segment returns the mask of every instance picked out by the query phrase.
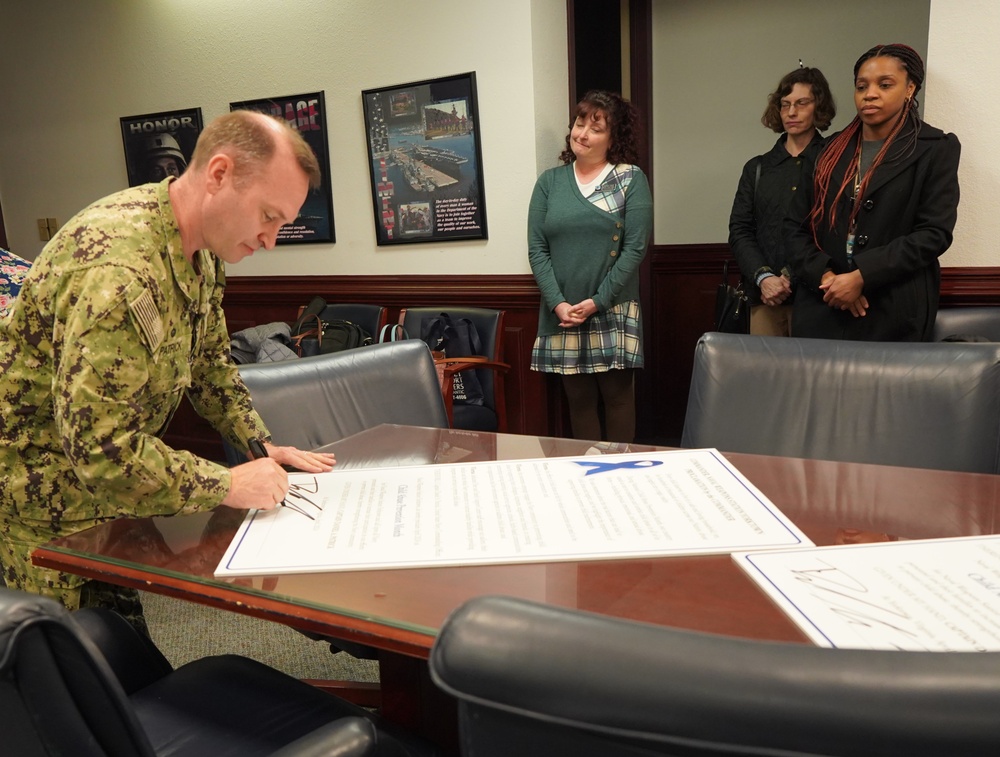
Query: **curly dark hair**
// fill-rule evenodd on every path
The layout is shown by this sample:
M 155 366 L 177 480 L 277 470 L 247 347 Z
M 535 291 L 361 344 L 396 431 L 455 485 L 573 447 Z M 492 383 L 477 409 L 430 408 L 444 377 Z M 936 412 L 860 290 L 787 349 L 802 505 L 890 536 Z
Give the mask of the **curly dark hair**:
M 600 90 L 591 90 L 586 93 L 577 105 L 572 119 L 569 125 L 570 131 L 578 120 L 597 119 L 602 116 L 607 121 L 610 134 L 607 161 L 613 165 L 622 164 L 636 164 L 638 160 L 638 149 L 639 115 L 636 106 L 616 93 Z M 568 132 L 565 141 L 566 147 L 559 157 L 563 164 L 568 164 L 576 159 L 571 147 L 571 136 Z
M 783 77 L 774 91 L 768 95 L 768 104 L 761 118 L 762 124 L 780 135 L 784 130 L 780 113 L 780 100 L 789 95 L 795 84 L 801 83 L 809 85 L 815 101 L 814 114 L 814 124 L 818 130 L 823 131 L 829 127 L 836 115 L 836 106 L 826 78 L 818 68 L 800 67 L 787 74 Z

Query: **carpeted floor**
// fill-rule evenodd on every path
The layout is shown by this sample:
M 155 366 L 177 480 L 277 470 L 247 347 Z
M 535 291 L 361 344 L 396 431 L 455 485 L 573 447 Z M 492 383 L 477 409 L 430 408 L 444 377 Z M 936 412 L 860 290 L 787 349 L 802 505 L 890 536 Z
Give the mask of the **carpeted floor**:
M 295 677 L 328 680 L 378 681 L 378 665 L 376 661 L 360 660 L 342 652 L 333 655 L 328 644 L 313 640 L 284 625 L 146 592 L 140 592 L 144 611 L 154 641 L 174 667 L 208 655 L 235 653 L 260 661 Z

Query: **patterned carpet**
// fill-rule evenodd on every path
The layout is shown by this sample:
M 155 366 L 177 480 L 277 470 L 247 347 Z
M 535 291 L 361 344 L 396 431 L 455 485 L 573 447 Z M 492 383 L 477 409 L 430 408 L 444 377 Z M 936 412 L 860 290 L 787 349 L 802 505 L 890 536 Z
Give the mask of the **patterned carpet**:
M 377 682 L 378 678 L 378 662 L 357 659 L 343 652 L 332 654 L 328 644 L 313 640 L 286 626 L 151 593 L 140 592 L 148 625 L 154 641 L 174 667 L 204 656 L 229 653 L 242 655 L 262 662 L 298 678 Z

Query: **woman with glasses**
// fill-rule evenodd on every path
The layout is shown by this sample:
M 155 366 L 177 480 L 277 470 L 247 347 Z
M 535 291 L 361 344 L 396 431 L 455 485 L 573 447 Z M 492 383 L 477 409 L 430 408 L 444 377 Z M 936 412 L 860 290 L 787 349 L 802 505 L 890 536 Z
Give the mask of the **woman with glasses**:
M 949 248 L 957 215 L 960 144 L 956 137 L 921 121 L 916 97 L 924 80 L 924 65 L 919 55 L 905 44 L 878 45 L 865 52 L 854 65 L 856 117 L 846 129 L 832 137 L 817 160 L 814 179 L 794 201 L 787 224 L 789 260 L 798 285 L 794 301 L 793 336 L 881 341 L 930 341 L 938 306 L 940 283 L 939 256 Z
M 750 330 L 752 334 L 786 336 L 790 333 L 792 281 L 782 241 L 782 225 L 792 197 L 800 185 L 804 170 L 810 169 L 823 144 L 819 131 L 828 128 L 836 113 L 834 102 L 826 79 L 818 68 L 801 67 L 784 76 L 770 95 L 761 122 L 780 136 L 770 151 L 745 163 L 734 200 L 729 223 L 729 244 L 738 263 L 751 304 Z

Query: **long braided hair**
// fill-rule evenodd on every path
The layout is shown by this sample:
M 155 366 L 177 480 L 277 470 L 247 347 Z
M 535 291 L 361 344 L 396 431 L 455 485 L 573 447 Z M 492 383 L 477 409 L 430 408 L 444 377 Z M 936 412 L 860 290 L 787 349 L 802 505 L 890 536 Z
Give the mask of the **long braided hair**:
M 849 218 L 849 225 L 853 223 L 861 206 L 861 200 L 877 167 L 881 164 L 897 137 L 910 125 L 906 140 L 895 160 L 901 159 L 911 154 L 915 148 L 921 124 L 916 97 L 924 80 L 925 71 L 923 62 L 918 53 L 909 46 L 901 44 L 876 45 L 864 53 L 854 64 L 854 76 L 856 81 L 859 69 L 868 60 L 875 57 L 891 57 L 898 60 L 906 72 L 909 81 L 915 84 L 913 96 L 907 99 L 895 123 L 860 184 Z M 862 126 L 860 117 L 856 116 L 848 126 L 830 142 L 817 160 L 814 181 L 814 202 L 810 215 L 811 226 L 815 243 L 819 247 L 817 230 L 825 214 L 825 207 L 833 171 L 849 145 L 858 134 Z M 835 225 L 838 204 L 853 179 L 852 172 L 847 170 L 831 206 L 828 222 L 831 231 Z M 859 160 L 862 140 L 859 136 L 854 161 Z

